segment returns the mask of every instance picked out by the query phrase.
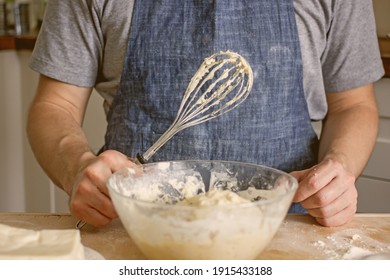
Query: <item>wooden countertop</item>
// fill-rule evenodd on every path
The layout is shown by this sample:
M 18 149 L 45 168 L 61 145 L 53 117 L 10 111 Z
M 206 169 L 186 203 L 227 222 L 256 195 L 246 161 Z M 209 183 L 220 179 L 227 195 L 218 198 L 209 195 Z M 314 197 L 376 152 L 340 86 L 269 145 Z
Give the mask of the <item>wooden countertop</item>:
M 344 226 L 331 228 L 318 225 L 309 215 L 288 214 L 281 227 L 267 248 L 258 258 L 270 260 L 279 259 L 311 260 L 320 259 L 353 259 L 377 253 L 390 253 L 390 214 L 357 214 L 351 222 Z M 126 232 L 119 220 L 116 220 L 103 229 L 98 229 L 87 226 L 81 229 L 81 236 L 83 245 L 97 251 L 106 259 L 122 260 L 127 259 L 145 259 Z M 12 226 L 33 229 L 64 229 L 75 228 L 76 220 L 68 214 L 46 214 L 24 213 L 0 213 L 0 223 Z

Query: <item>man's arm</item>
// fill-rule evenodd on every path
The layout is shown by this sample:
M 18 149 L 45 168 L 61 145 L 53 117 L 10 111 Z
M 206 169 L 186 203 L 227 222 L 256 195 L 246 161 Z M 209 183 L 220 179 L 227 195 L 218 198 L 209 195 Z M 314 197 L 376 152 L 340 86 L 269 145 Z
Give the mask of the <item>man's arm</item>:
M 300 202 L 319 223 L 326 226 L 335 226 L 343 224 L 351 220 L 357 210 L 357 191 L 355 185 L 356 178 L 360 175 L 366 164 L 374 147 L 378 130 L 378 112 L 372 83 L 364 86 L 343 92 L 327 94 L 328 108 L 327 116 L 324 121 L 320 139 L 319 158 L 319 164 L 310 169 L 291 173 L 299 180 L 299 188 L 294 199 L 295 202 Z
M 103 226 L 118 216 L 117 215 L 108 194 L 106 183 L 107 178 L 114 172 L 126 166 L 132 165 L 125 155 L 115 151 L 107 151 L 98 156 L 92 152 L 82 129 L 82 123 L 92 89 L 73 86 L 41 75 L 36 96 L 31 105 L 28 117 L 27 131 L 29 140 L 33 151 L 38 161 L 53 182 L 64 190 L 70 197 L 69 205 L 72 214 L 76 217 L 96 226 Z
M 79 167 L 77 163 L 82 162 L 84 158 L 92 157 L 93 156 L 81 127 L 89 98 L 92 90 L 89 88 L 83 88 L 60 82 L 42 75 L 41 74 L 39 81 L 37 92 L 29 111 L 27 126 L 28 137 L 33 151 L 39 163 L 55 184 L 63 189 L 69 194 L 71 193 L 72 182 L 70 178 L 74 178 Z

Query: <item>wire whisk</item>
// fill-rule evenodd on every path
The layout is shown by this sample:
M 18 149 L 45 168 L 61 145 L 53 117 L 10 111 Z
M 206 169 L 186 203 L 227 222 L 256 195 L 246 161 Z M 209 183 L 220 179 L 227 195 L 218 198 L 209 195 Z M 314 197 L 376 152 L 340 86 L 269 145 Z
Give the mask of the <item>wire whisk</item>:
M 233 109 L 243 102 L 248 96 L 252 88 L 253 82 L 253 72 L 248 62 L 241 56 L 234 52 L 226 51 L 222 51 L 206 57 L 192 78 L 186 90 L 174 121 L 170 126 L 150 148 L 143 154 L 137 153 L 137 159 L 138 163 L 145 163 L 169 140 L 177 133 L 184 129 L 201 123 L 217 117 Z

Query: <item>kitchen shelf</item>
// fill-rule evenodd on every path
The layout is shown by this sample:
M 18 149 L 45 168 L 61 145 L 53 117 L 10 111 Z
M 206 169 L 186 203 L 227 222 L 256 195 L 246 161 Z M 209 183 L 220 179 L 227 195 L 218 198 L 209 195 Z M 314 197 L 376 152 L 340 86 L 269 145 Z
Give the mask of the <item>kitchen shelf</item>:
M 381 53 L 381 55 L 385 71 L 385 77 L 390 77 L 390 40 L 389 38 L 385 38 L 381 37 L 377 40 L 379 40 L 379 46 Z
M 34 47 L 36 39 L 37 34 L 35 33 L 30 33 L 32 34 L 27 34 L 18 36 L 10 35 L 6 35 L 0 36 L 0 51 L 5 50 L 32 50 Z

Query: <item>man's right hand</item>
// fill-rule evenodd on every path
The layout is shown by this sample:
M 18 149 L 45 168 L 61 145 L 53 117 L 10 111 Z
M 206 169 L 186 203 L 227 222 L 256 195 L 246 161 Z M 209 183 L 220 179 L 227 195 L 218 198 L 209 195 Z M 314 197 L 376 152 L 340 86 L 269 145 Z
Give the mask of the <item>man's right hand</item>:
M 88 158 L 82 166 L 76 178 L 75 179 L 70 196 L 69 205 L 71 213 L 74 217 L 84 221 L 88 224 L 98 227 L 102 227 L 108 224 L 112 220 L 117 218 L 117 214 L 110 198 L 106 184 L 109 177 L 115 172 L 126 167 L 132 167 L 136 164 L 129 160 L 127 156 L 119 152 L 112 150 L 107 150 L 99 155 Z

